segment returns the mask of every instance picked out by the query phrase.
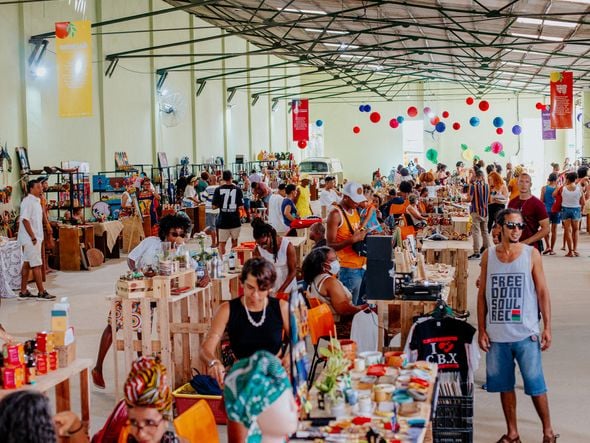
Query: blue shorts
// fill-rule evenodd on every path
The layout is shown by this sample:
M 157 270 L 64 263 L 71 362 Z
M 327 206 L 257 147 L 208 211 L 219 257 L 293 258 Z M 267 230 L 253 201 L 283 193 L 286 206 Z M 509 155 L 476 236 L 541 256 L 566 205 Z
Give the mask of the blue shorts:
M 562 207 L 561 214 L 561 219 L 564 220 L 570 219 L 574 221 L 577 221 L 581 219 L 581 208 L 579 207 L 574 208 L 566 207 Z
M 549 216 L 550 224 L 560 224 L 561 222 L 561 213 L 559 212 L 552 212 L 548 211 Z
M 517 362 L 524 382 L 525 393 L 530 396 L 538 396 L 547 392 L 542 367 L 540 337 L 534 335 L 521 341 L 508 343 L 490 342 L 490 349 L 486 355 L 486 383 L 488 392 L 510 392 L 515 390 L 515 362 Z

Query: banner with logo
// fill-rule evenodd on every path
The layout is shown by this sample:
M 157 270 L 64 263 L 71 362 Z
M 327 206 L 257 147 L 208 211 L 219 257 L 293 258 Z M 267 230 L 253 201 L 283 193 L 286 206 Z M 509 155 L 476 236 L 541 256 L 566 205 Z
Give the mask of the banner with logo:
M 552 72 L 550 75 L 550 96 L 551 94 L 550 106 L 551 128 L 556 129 L 569 129 L 573 127 L 573 114 L 574 110 L 573 93 L 573 73 L 568 70 L 563 72 Z
M 542 140 L 556 140 L 556 130 L 551 127 L 551 113 L 549 109 L 543 110 L 542 111 Z
M 56 49 L 57 69 L 59 117 L 83 117 L 92 115 L 92 59 L 91 36 L 91 22 L 85 19 L 84 21 L 60 22 L 55 23 Z
M 308 99 L 292 100 L 292 123 L 293 141 L 309 141 L 309 106 Z

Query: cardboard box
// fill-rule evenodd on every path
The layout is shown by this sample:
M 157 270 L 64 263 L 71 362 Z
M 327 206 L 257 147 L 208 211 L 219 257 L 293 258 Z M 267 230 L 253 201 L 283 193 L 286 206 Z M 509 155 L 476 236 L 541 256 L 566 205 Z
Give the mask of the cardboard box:
M 8 365 L 12 365 L 16 366 L 24 363 L 25 359 L 24 358 L 24 345 L 19 343 L 20 344 L 4 344 L 3 349 L 4 364 L 8 366 Z
M 16 366 L 7 366 L 2 368 L 2 383 L 4 389 L 15 389 L 19 388 L 23 386 L 25 382 L 25 368 L 23 364 Z
M 64 368 L 70 365 L 75 361 L 76 357 L 76 343 L 74 342 L 64 346 L 57 346 L 58 356 L 58 368 Z
M 52 331 L 54 338 L 54 343 L 56 347 L 66 346 L 74 342 L 74 331 L 73 327 L 69 327 L 67 330 L 61 331 Z

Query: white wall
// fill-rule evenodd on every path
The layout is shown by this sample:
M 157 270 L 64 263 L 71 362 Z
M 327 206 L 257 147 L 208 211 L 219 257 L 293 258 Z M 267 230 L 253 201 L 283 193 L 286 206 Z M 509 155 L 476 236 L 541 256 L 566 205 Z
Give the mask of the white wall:
M 170 163 L 174 164 L 181 155 L 188 155 L 192 162 L 199 163 L 207 157 L 228 155 L 227 162 L 233 162 L 236 154 L 245 155 L 275 146 L 282 150 L 286 137 L 287 108 L 283 105 L 271 116 L 268 98 L 261 99 L 254 108 L 250 106 L 249 90 L 238 90 L 228 113 L 226 103 L 226 88 L 233 85 L 247 83 L 246 74 L 210 80 L 199 97 L 195 97 L 195 79 L 241 68 L 277 63 L 279 59 L 269 56 L 244 56 L 194 66 L 194 72 L 170 72 L 163 89 L 180 92 L 185 97 L 187 113 L 179 125 L 169 128 L 160 124 L 155 87 L 155 69 L 212 58 L 197 56 L 206 53 L 234 53 L 257 49 L 236 36 L 151 51 L 155 54 L 177 54 L 194 52 L 194 56 L 121 59 L 112 77 L 104 78 L 106 55 L 128 50 L 221 34 L 220 30 L 182 11 L 154 16 L 93 29 L 93 34 L 104 33 L 93 37 L 93 116 L 86 118 L 61 119 L 57 114 L 57 89 L 54 39 L 49 39 L 49 47 L 43 61 L 48 73 L 42 79 L 26 74 L 26 61 L 33 47 L 27 43 L 31 35 L 53 31 L 55 22 L 82 19 L 66 1 L 1 6 L 0 25 L 0 50 L 2 57 L 0 91 L 0 143 L 6 141 L 13 157 L 15 146 L 28 146 L 31 166 L 38 169 L 46 165 L 56 165 L 65 160 L 89 161 L 92 172 L 114 169 L 114 151 L 127 151 L 131 163 L 156 163 L 156 151 L 166 151 Z M 95 22 L 138 14 L 170 7 L 160 0 L 88 0 L 85 18 Z M 18 180 L 18 167 L 13 174 L 0 179 L 13 184 Z M 253 72 L 257 77 L 269 75 L 269 68 Z M 116 34 L 112 32 L 134 30 L 147 32 Z M 188 28 L 194 28 L 162 32 L 161 28 Z
M 522 122 L 524 118 L 540 118 L 540 113 L 535 107 L 535 102 L 542 101 L 542 97 L 517 97 L 511 94 L 490 94 L 484 98 L 490 102 L 490 109 L 485 112 L 478 110 L 477 103 L 469 107 L 464 100 L 469 94 L 456 85 L 448 83 L 430 84 L 422 89 L 420 84 L 409 84 L 392 102 L 372 100 L 365 94 L 357 96 L 350 94 L 335 98 L 310 101 L 310 120 L 314 121 L 319 118 L 324 121 L 325 156 L 341 158 L 346 176 L 352 179 L 365 183 L 370 180 L 371 172 L 379 168 L 385 173 L 402 162 L 403 152 L 402 128 L 391 129 L 388 120 L 402 114 L 408 120 L 407 109 L 410 105 L 419 108 L 419 118 L 423 118 L 423 108 L 428 105 L 439 117 L 445 109 L 451 115 L 444 121 L 447 127 L 445 132 L 434 136 L 424 132 L 424 149 L 433 148 L 438 151 L 438 160 L 453 169 L 456 162 L 462 159 L 461 143 L 465 143 L 487 163 L 495 161 L 504 164 L 512 158 L 518 161 L 526 162 L 519 147 L 519 137 L 513 135 L 511 129 L 514 124 Z M 547 163 L 561 160 L 565 154 L 565 147 L 561 136 L 557 141 L 540 143 L 538 148 L 542 150 Z M 381 121 L 376 124 L 370 122 L 368 113 L 362 113 L 358 111 L 359 104 L 372 104 L 372 110 L 381 113 Z M 484 152 L 484 148 L 494 141 L 500 141 L 504 146 L 506 157 Z M 504 135 L 496 135 L 492 121 L 498 115 L 504 119 Z M 476 128 L 469 126 L 470 116 L 480 117 L 480 125 Z M 313 98 L 314 94 L 308 91 L 322 86 L 307 87 L 301 95 Z M 462 128 L 455 132 L 451 126 L 454 121 L 460 122 Z M 357 135 L 352 133 L 353 126 L 360 126 L 361 132 Z M 425 119 L 425 130 L 434 129 Z M 426 167 L 434 167 L 430 162 Z

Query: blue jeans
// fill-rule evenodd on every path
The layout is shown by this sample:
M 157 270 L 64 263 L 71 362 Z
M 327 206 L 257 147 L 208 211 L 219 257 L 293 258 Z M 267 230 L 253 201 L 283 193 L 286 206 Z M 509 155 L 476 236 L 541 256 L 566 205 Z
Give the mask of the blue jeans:
M 350 292 L 352 296 L 352 304 L 357 305 L 362 304 L 361 300 L 359 300 L 360 296 L 360 290 L 361 284 L 365 270 L 361 268 L 346 268 L 342 267 L 338 275 L 339 279 L 342 283 Z
M 515 362 L 517 362 L 523 379 L 525 393 L 530 396 L 537 396 L 547 392 L 542 367 L 540 336 L 533 335 L 517 342 L 502 343 L 498 342 L 491 342 L 490 349 L 486 355 L 487 392 L 512 392 L 515 387 Z

